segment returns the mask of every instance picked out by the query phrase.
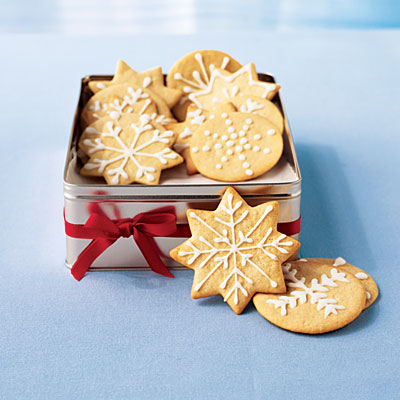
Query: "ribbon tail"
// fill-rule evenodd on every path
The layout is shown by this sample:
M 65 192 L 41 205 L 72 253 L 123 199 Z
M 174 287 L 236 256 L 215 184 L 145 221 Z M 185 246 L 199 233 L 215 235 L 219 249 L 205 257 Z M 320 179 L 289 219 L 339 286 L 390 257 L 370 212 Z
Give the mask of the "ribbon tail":
M 71 274 L 77 281 L 81 280 L 89 269 L 92 264 L 100 254 L 101 254 L 117 240 L 115 239 L 96 238 L 81 252 L 71 269 Z
M 174 278 L 174 276 L 165 265 L 162 261 L 160 255 L 160 250 L 158 246 L 153 237 L 147 235 L 137 230 L 136 229 L 133 236 L 137 245 L 153 272 L 155 272 L 163 276 Z

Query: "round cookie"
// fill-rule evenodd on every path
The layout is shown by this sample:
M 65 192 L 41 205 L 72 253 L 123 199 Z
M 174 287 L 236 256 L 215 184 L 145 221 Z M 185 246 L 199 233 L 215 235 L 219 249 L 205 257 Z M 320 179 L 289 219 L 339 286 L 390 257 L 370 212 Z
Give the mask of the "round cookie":
M 232 182 L 252 179 L 270 170 L 280 159 L 283 149 L 283 137 L 277 132 L 275 127 L 262 117 L 245 113 L 234 112 L 228 113 L 224 112 L 212 119 L 207 120 L 193 134 L 190 145 L 192 159 L 198 171 L 203 175 L 212 179 Z
M 265 99 L 261 97 L 250 95 L 245 95 L 241 96 L 235 96 L 230 99 L 230 101 L 235 107 L 239 112 L 250 113 L 258 115 L 263 117 L 269 120 L 272 124 L 276 126 L 277 131 L 279 131 L 282 135 L 284 126 L 283 117 L 277 106 L 269 100 Z
M 185 119 L 187 108 L 191 103 L 188 99 L 187 95 L 196 91 L 201 90 L 206 88 L 209 82 L 211 73 L 216 67 L 231 72 L 233 72 L 241 68 L 241 64 L 226 53 L 214 50 L 201 50 L 189 53 L 177 61 L 171 68 L 166 78 L 167 87 L 182 90 L 185 94 L 173 108 L 173 113 L 180 122 Z
M 305 261 L 309 263 L 315 263 L 317 264 L 324 263 L 327 265 L 331 265 L 335 267 L 339 266 L 342 269 L 354 275 L 363 285 L 366 291 L 366 302 L 364 308 L 365 309 L 369 307 L 374 303 L 378 296 L 379 290 L 376 283 L 371 276 L 361 269 L 355 266 L 348 263 L 341 256 L 335 259 L 323 258 L 303 258 L 298 261 Z
M 82 111 L 81 116 L 81 120 L 83 127 L 87 126 L 101 118 L 108 116 L 116 120 L 120 118 L 122 114 L 126 113 L 149 114 L 149 115 L 156 114 L 168 119 L 172 118 L 169 108 L 163 100 L 153 92 L 149 90 L 134 86 L 130 84 L 112 85 L 111 86 L 97 93 L 89 99 Z
M 352 322 L 363 310 L 366 298 L 365 289 L 359 280 L 345 270 L 320 263 L 313 263 L 303 262 L 298 260 L 282 265 L 283 271 L 287 288 L 287 293 L 283 295 L 257 294 L 253 299 L 257 311 L 270 322 L 284 329 L 299 333 L 318 334 L 336 330 Z

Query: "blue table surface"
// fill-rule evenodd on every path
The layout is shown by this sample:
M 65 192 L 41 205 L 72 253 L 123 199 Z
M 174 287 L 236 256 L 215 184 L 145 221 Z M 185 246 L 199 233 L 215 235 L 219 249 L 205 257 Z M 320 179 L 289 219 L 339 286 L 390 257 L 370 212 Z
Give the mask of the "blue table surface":
M 399 355 L 399 239 L 399 182 L 398 153 L 400 145 L 399 112 L 400 31 L 296 31 L 255 34 L 176 36 L 114 36 L 0 35 L 1 184 L 0 277 L 0 398 L 5 399 L 225 399 L 303 398 L 312 399 L 397 399 L 400 391 Z M 90 73 L 112 73 L 118 58 L 123 58 L 138 71 L 161 64 L 166 71 L 185 52 L 201 48 L 215 48 L 227 51 L 243 63 L 254 60 L 259 71 L 273 72 L 282 86 L 282 94 L 292 128 L 303 178 L 301 256 L 343 257 L 368 271 L 377 281 L 381 294 L 377 302 L 353 323 L 341 330 L 320 336 L 295 334 L 279 329 L 262 318 L 251 304 L 241 316 L 236 316 L 219 296 L 195 301 L 190 298 L 192 271 L 175 271 L 175 279 L 167 279 L 148 272 L 91 272 L 78 284 L 64 265 L 63 200 L 62 180 L 64 159 L 81 77 Z

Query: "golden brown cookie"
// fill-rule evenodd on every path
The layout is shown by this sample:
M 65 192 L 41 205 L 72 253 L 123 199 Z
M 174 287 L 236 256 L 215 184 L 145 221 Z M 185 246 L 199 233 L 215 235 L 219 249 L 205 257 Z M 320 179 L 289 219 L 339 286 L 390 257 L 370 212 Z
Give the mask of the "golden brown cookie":
M 230 101 L 236 108 L 240 112 L 255 114 L 265 118 L 276 127 L 277 131 L 282 134 L 284 125 L 283 121 L 283 117 L 280 111 L 276 105 L 269 100 L 259 97 L 251 95 L 244 95 L 242 96 L 236 96 L 231 98 Z
M 99 92 L 90 98 L 83 109 L 81 115 L 82 126 L 85 127 L 101 118 L 107 116 L 112 118 L 118 120 L 122 114 L 129 113 L 156 115 L 159 123 L 165 124 L 173 121 L 172 116 L 168 107 L 162 99 L 150 90 L 134 86 L 130 84 L 120 84 L 111 86 Z
M 196 91 L 201 90 L 206 88 L 209 82 L 211 73 L 216 67 L 226 71 L 233 72 L 241 68 L 241 64 L 227 54 L 216 50 L 199 50 L 188 54 L 183 57 L 174 64 L 167 75 L 166 81 L 168 87 L 182 90 L 185 94 L 173 108 L 173 113 L 179 121 L 184 121 L 187 112 L 187 108 L 191 103 L 188 99 L 187 95 Z
M 358 279 L 351 274 L 339 267 L 335 267 L 321 263 L 311 263 L 298 260 L 286 263 L 282 266 L 288 293 L 283 295 L 257 294 L 253 299 L 256 308 L 261 315 L 269 321 L 281 328 L 295 332 L 314 334 L 323 333 L 338 329 L 350 323 L 360 314 L 364 307 L 366 298 L 365 289 Z
M 185 160 L 185 164 L 188 175 L 194 174 L 198 172 L 194 164 L 190 154 L 190 142 L 194 132 L 197 129 L 209 118 L 213 118 L 217 115 L 223 112 L 231 112 L 235 111 L 235 107 L 230 103 L 226 103 L 220 105 L 211 111 L 199 109 L 191 105 L 187 109 L 187 115 L 185 121 L 178 123 L 171 123 L 165 126 L 166 128 L 171 130 L 178 135 L 174 145 L 174 150 L 181 154 Z
M 143 72 L 139 73 L 134 70 L 127 64 L 123 61 L 119 59 L 115 73 L 112 80 L 94 80 L 89 82 L 89 87 L 94 94 L 110 86 L 128 83 L 133 86 L 145 89 L 149 89 L 162 98 L 168 106 L 170 109 L 178 102 L 182 95 L 181 90 L 177 89 L 169 88 L 164 85 L 164 79 L 161 67 L 156 67 Z
M 78 145 L 90 158 L 81 169 L 81 174 L 89 176 L 103 176 L 108 184 L 129 184 L 135 182 L 146 184 L 158 184 L 160 176 L 162 170 L 170 168 L 183 162 L 182 157 L 170 149 L 175 139 L 174 132 L 166 130 L 160 125 L 150 120 L 149 115 L 124 114 L 117 120 L 107 117 L 100 119 L 85 129 Z
M 280 86 L 274 83 L 259 81 L 254 63 L 249 63 L 233 73 L 227 72 L 218 68 L 214 69 L 211 75 L 209 84 L 206 88 L 190 94 L 189 99 L 198 107 L 208 109 L 212 107 L 215 103 L 231 101 L 233 97 L 244 95 L 251 95 L 271 100 L 279 90 Z
M 316 263 L 318 264 L 323 263 L 336 267 L 338 266 L 342 269 L 354 275 L 363 285 L 366 291 L 366 302 L 364 308 L 365 309 L 369 307 L 374 303 L 378 296 L 379 290 L 376 283 L 371 276 L 361 269 L 355 266 L 348 263 L 341 257 L 335 259 L 323 258 L 303 258 L 299 260 L 301 261 L 303 260 L 309 263 Z
M 297 251 L 300 245 L 297 241 L 277 231 L 277 225 L 279 210 L 278 202 L 268 202 L 255 207 L 250 207 L 233 188 L 228 187 L 225 192 L 218 207 L 215 211 L 196 210 L 187 210 L 187 216 L 191 231 L 192 237 L 170 252 L 172 258 L 195 271 L 191 295 L 195 299 L 220 294 L 224 299 L 238 315 L 242 312 L 255 293 L 281 293 L 286 291 L 282 273 L 281 264 Z
M 191 157 L 198 171 L 203 175 L 212 179 L 231 182 L 249 180 L 261 175 L 271 169 L 280 159 L 283 149 L 283 137 L 276 131 L 276 127 L 260 116 L 236 112 L 222 113 L 214 118 L 206 121 L 194 132 L 190 143 Z

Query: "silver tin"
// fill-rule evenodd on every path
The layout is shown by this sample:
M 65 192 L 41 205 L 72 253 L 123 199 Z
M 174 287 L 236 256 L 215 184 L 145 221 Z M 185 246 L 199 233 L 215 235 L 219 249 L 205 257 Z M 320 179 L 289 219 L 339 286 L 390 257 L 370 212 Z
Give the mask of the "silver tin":
M 79 151 L 77 145 L 81 132 L 79 120 L 81 110 L 91 95 L 88 85 L 89 80 L 103 80 L 112 79 L 112 75 L 93 75 L 82 78 L 79 100 L 73 123 L 64 172 L 64 200 L 66 220 L 73 224 L 85 224 L 90 214 L 90 204 L 97 203 L 110 218 L 123 218 L 132 217 L 142 212 L 173 204 L 176 208 L 178 223 L 186 224 L 186 209 L 191 208 L 215 209 L 220 199 L 220 195 L 227 185 L 234 186 L 250 205 L 254 205 L 273 200 L 278 201 L 280 205 L 279 222 L 291 222 L 300 219 L 301 176 L 290 129 L 280 95 L 275 96 L 274 102 L 282 112 L 284 119 L 284 151 L 280 161 L 273 169 L 262 176 L 250 181 L 232 184 L 214 181 L 203 177 L 197 174 L 188 178 L 183 166 L 164 171 L 159 185 L 107 185 L 102 178 L 88 178 L 80 176 L 79 171 L 82 164 L 78 156 Z M 131 238 L 120 238 L 95 260 L 90 270 L 149 269 L 144 258 Z M 90 242 L 90 239 L 77 239 L 66 236 L 66 265 L 71 268 L 78 256 Z M 184 241 L 184 238 L 156 238 L 157 243 L 164 254 Z M 260 81 L 275 82 L 273 76 L 266 74 L 259 74 Z M 176 269 L 182 267 L 172 260 L 167 260 L 165 264 Z M 299 233 L 292 236 L 299 239 Z

